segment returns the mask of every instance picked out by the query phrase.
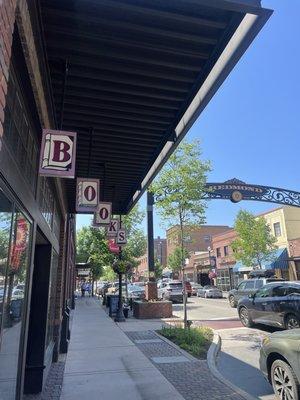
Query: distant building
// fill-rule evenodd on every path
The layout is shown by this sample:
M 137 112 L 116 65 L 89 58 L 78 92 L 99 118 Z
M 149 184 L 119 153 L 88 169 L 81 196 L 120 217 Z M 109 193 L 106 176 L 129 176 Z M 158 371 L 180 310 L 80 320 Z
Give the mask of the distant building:
M 158 236 L 158 237 L 154 239 L 154 259 L 158 261 L 165 269 L 167 265 L 167 252 L 166 239 L 164 238 L 160 238 L 160 236 Z M 145 254 L 138 259 L 139 264 L 135 272 L 135 280 L 147 280 L 148 276 L 148 258 L 147 251 Z
M 258 215 L 257 217 L 264 217 L 271 229 L 271 233 L 275 236 L 278 249 L 275 253 L 275 260 L 272 262 L 266 262 L 261 266 L 265 269 L 273 269 L 275 274 L 279 277 L 290 280 L 300 280 L 300 208 L 287 206 L 283 206 Z M 216 258 L 217 272 L 217 285 L 224 290 L 228 290 L 236 285 L 239 281 L 248 277 L 249 273 L 253 268 L 244 266 L 241 262 L 236 262 L 231 246 L 231 244 L 237 237 L 235 230 L 231 229 L 230 231 L 215 235 L 212 239 L 212 249 Z
M 228 226 L 220 225 L 202 225 L 198 226 L 191 226 L 185 227 L 184 231 L 184 235 L 185 247 L 188 251 L 192 253 L 197 251 L 207 251 L 212 245 L 212 237 L 217 234 L 228 231 L 228 230 L 233 229 Z M 167 245 L 167 257 L 174 252 L 175 248 L 180 246 L 180 229 L 179 224 L 170 228 L 166 231 Z

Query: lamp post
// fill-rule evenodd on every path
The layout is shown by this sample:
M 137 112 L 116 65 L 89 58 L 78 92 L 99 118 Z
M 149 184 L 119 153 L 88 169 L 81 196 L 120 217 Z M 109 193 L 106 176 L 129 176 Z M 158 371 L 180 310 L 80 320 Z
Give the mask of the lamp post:
M 123 309 L 122 289 L 122 273 L 119 269 L 118 273 L 119 281 L 119 292 L 118 307 L 115 319 L 115 322 L 124 322 L 125 320 Z M 121 262 L 122 258 L 122 248 L 123 247 L 119 246 L 119 255 L 118 253 L 119 262 Z M 121 227 L 122 222 L 121 219 L 121 214 L 120 216 L 120 229 Z

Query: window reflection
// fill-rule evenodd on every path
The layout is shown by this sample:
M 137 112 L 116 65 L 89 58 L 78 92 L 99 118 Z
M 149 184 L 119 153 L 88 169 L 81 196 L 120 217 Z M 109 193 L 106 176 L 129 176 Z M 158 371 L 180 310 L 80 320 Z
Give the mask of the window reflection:
M 0 400 L 15 400 L 17 378 L 19 351 L 21 336 L 21 327 L 23 315 L 25 307 L 24 302 L 29 263 L 29 252 L 30 224 L 22 212 L 16 209 L 12 219 L 12 207 L 10 203 L 10 212 L 7 208 L 8 201 L 3 194 L 0 200 L 1 230 L 1 242 L 0 246 L 1 260 L 1 278 L 3 293 L 1 301 L 2 311 L 2 323 L 0 355 Z

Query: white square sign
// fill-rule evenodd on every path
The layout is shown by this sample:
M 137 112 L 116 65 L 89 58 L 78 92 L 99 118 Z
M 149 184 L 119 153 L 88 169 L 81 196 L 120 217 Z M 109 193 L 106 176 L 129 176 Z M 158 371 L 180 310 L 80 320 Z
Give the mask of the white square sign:
M 111 220 L 112 204 L 113 203 L 106 202 L 102 202 L 100 203 L 99 203 L 96 210 L 94 214 L 94 225 L 96 226 L 109 225 Z
M 107 236 L 110 237 L 116 237 L 119 229 L 119 221 L 115 219 L 114 219 L 112 220 L 111 220 L 107 228 Z
M 77 178 L 77 185 L 76 208 L 76 212 L 92 212 L 96 210 L 98 204 L 99 198 L 99 188 L 100 184 L 98 179 L 81 178 Z
M 127 242 L 126 232 L 125 229 L 119 229 L 117 233 L 116 242 L 119 245 L 125 245 Z

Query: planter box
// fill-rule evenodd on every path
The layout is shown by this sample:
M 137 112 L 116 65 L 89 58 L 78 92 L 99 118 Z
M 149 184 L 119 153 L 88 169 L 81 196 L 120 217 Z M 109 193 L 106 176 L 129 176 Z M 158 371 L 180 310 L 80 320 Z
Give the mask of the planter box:
M 172 317 L 172 302 L 168 301 L 148 302 L 138 301 L 134 301 L 133 306 L 133 315 L 135 318 L 142 319 L 164 318 L 168 318 Z

